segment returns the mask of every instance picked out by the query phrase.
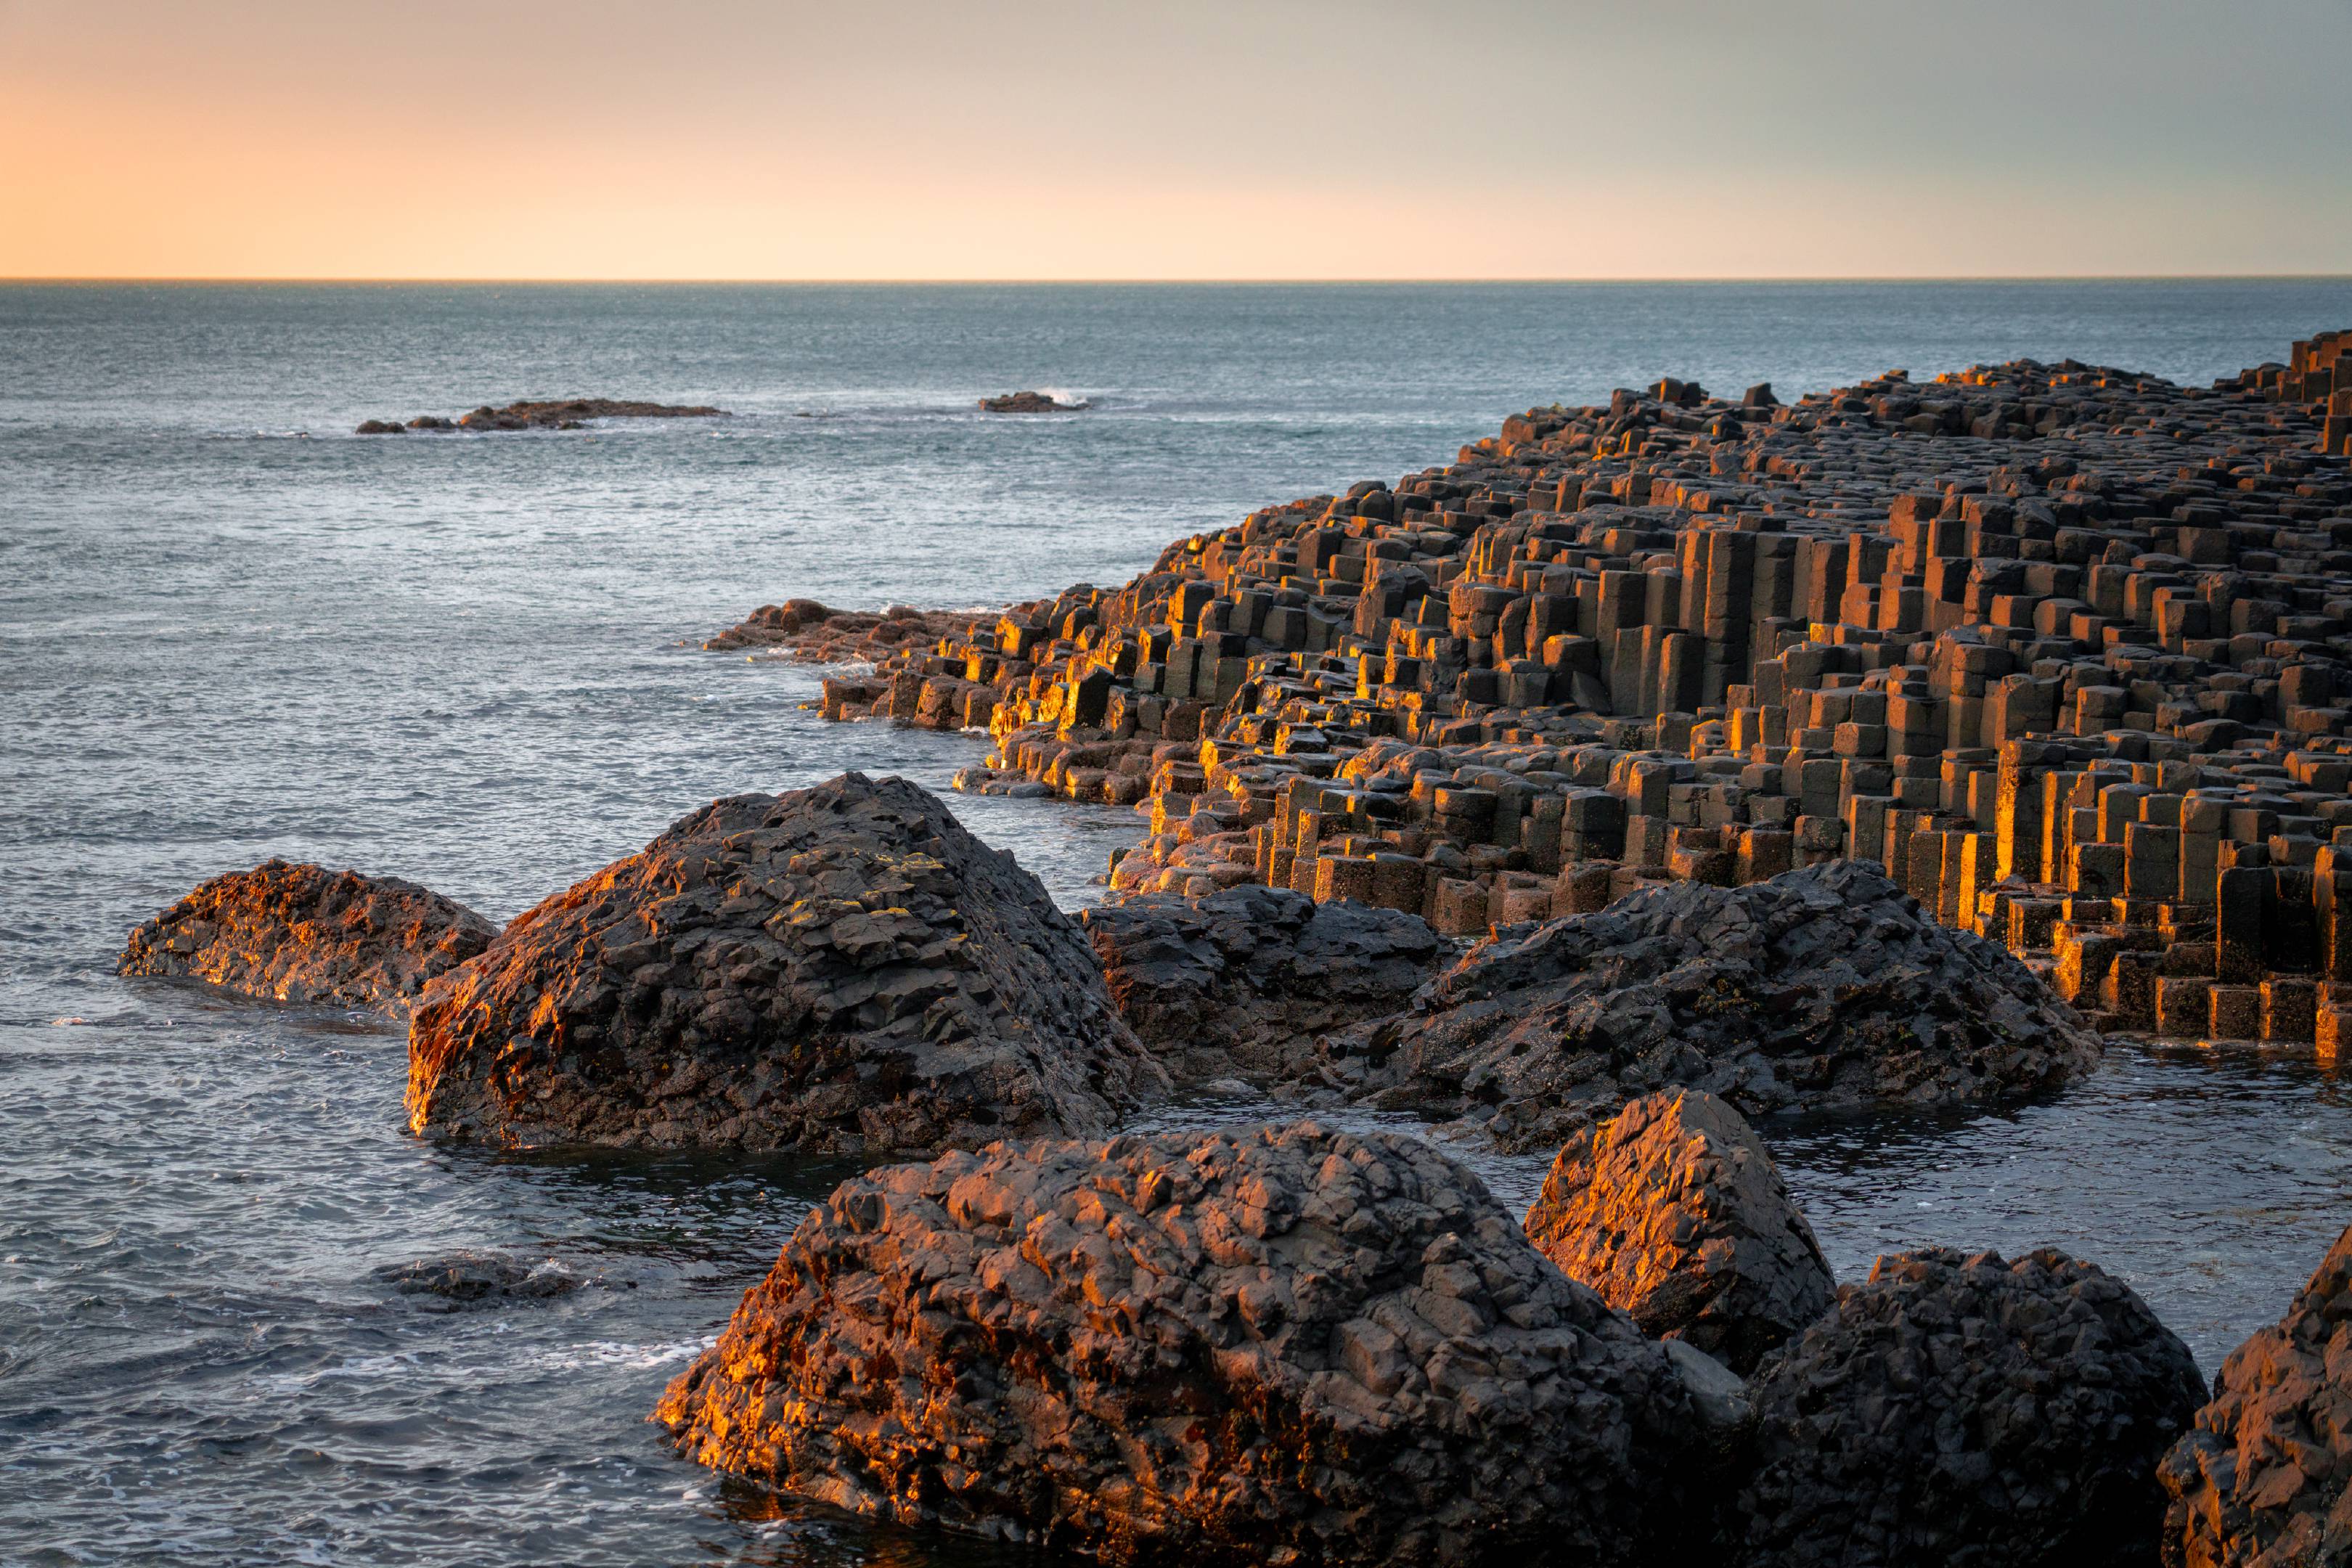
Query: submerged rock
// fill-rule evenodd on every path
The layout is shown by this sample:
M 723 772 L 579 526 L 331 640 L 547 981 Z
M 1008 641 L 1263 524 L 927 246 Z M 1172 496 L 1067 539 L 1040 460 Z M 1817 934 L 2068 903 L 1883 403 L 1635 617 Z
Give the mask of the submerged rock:
M 1601 910 L 1507 931 L 1480 944 L 1421 993 L 1412 1012 L 1333 1037 L 1334 1069 L 1361 1075 L 1362 1092 L 1384 1105 L 1418 1107 L 1473 1118 L 1511 1150 L 1552 1146 L 1633 1096 L 1676 1085 L 1706 1089 L 1749 1115 L 1784 1110 L 1979 1103 L 2053 1089 L 2096 1064 L 2101 1040 L 2025 966 L 1994 943 L 1941 924 L 1871 864 L 1838 861 L 1734 889 L 1687 881 L 1635 893 Z
M 2225 1360 L 2210 1399 L 2163 1462 L 2158 1477 L 2170 1499 L 2162 1549 L 2166 1568 L 2337 1568 L 2352 1562 L 2352 1227 L 2338 1237 L 2280 1321 L 2255 1333 Z
M 1736 1112 L 1703 1090 L 1677 1090 L 1635 1100 L 1617 1118 L 1573 1135 L 1555 1161 L 1524 1223 L 1528 1238 L 1570 1277 L 1590 1286 L 1654 1337 L 1683 1339 L 1742 1373 L 1830 1308 L 1835 1277 L 1762 1142 Z
M 488 921 L 463 906 L 412 882 L 273 858 L 255 868 L 214 878 L 131 931 L 117 966 L 122 975 L 189 976 L 243 994 L 299 1005 L 361 1008 L 402 1017 L 428 982 L 485 950 L 498 932 Z
M 1196 899 L 1175 893 L 1143 894 L 1085 911 L 1081 919 L 1120 1012 L 1140 1037 L 1180 1078 L 1199 1080 L 1240 1074 L 1265 1077 L 1292 1076 L 1311 1065 L 1313 1040 L 1330 1030 L 1400 1010 L 1433 972 L 1444 950 L 1433 929 L 1416 915 L 1346 901 L 1318 904 L 1298 892 L 1244 884 Z
M 671 405 L 642 401 L 592 398 L 520 401 L 499 407 L 483 405 L 455 420 L 425 415 L 408 421 L 404 427 L 395 420 L 369 419 L 358 426 L 357 435 L 401 434 L 403 430 L 446 431 L 462 428 L 479 431 L 516 431 L 538 428 L 580 429 L 588 420 L 608 418 L 668 418 L 724 416 L 729 411 L 711 405 Z
M 1066 403 L 1043 391 L 1024 390 L 980 399 L 979 406 L 986 412 L 1028 414 L 1077 411 L 1088 406 L 1087 401 L 1081 399 Z
M 1843 1287 L 1831 1311 L 1765 1363 L 1749 1386 L 1756 1409 L 1755 1470 L 1738 1499 L 1741 1546 L 1733 1560 L 1750 1568 L 1911 1568 L 1921 1563 L 1969 1568 L 2145 1564 L 2154 1560 L 2163 1510 L 2155 1463 L 2193 1416 L 2203 1394 L 2191 1354 L 2123 1281 L 2047 1248 L 2015 1261 L 1940 1248 L 1880 1258 L 1866 1284 Z
M 571 1293 L 589 1282 L 549 1258 L 529 1260 L 495 1254 L 460 1253 L 443 1258 L 387 1266 L 373 1270 L 373 1278 L 402 1294 L 432 1298 L 420 1304 L 436 1310 L 454 1311 L 471 1305 L 521 1300 L 541 1300 Z
M 719 1341 L 668 1388 L 656 1415 L 691 1458 L 851 1511 L 1125 1560 L 1297 1564 L 1627 1563 L 1674 1522 L 1696 1419 L 1682 1379 L 1631 1321 L 1544 1262 L 1474 1175 L 1423 1144 L 1391 1134 L 1351 1136 L 1306 1122 L 1284 1129 L 1031 1143 L 876 1171 L 845 1184 L 805 1220 Z
M 972 1145 L 1008 1136 L 1108 1131 L 1119 1112 L 1166 1081 L 1115 1013 L 1087 944 L 1033 876 L 968 833 L 936 798 L 906 781 L 849 773 L 810 790 L 720 799 L 677 823 L 648 846 L 518 918 L 479 958 L 435 989 L 418 1008 L 411 1037 L 408 1110 L 415 1132 L 519 1145 L 568 1142 L 888 1153 Z

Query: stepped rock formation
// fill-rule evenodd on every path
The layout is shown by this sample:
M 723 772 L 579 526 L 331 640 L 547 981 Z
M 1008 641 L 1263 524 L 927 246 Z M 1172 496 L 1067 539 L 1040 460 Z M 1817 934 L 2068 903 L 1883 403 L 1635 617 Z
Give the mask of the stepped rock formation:
M 1557 1146 L 1630 1098 L 1675 1086 L 1702 1089 L 1748 1113 L 1874 1106 L 1976 1104 L 2053 1089 L 2097 1063 L 2101 1042 L 2017 960 L 1980 938 L 1939 925 L 1872 865 L 1837 861 L 1734 889 L 1689 881 L 1641 891 L 1601 911 L 1504 931 L 1474 949 L 1419 994 L 1411 1012 L 1339 1033 L 1326 1041 L 1329 1077 L 1383 1107 L 1415 1108 L 1473 1120 L 1510 1150 Z
M 1313 1041 L 1328 1031 L 1406 1007 L 1443 955 L 1439 938 L 1418 916 L 1349 902 L 1318 904 L 1291 890 L 1241 885 L 1194 900 L 1173 894 L 1144 895 L 1087 910 L 1080 917 L 1121 1015 L 1178 1078 L 1202 1081 L 1228 1076 L 1289 1079 L 1314 1066 Z
M 1150 804 L 1152 837 L 1118 868 L 1118 889 L 1208 891 L 1223 875 L 1421 913 L 1446 935 L 1589 910 L 1658 880 L 1740 884 L 1831 858 L 1875 863 L 1944 922 L 1985 935 L 2027 958 L 2105 1027 L 2316 1044 L 2352 1040 L 2352 388 L 2342 333 L 2297 343 L 2292 360 L 2199 389 L 2098 365 L 2021 360 L 1916 382 L 1903 371 L 1785 404 L 1762 387 L 1733 401 L 1669 378 L 1594 406 L 1532 408 L 1445 466 L 1256 511 L 1235 526 L 1179 542 L 1133 582 L 1016 605 L 993 622 L 901 647 L 875 673 L 829 683 L 826 713 L 992 731 L 998 764 L 1076 799 Z
M 2197 1415 L 2195 1426 L 2167 1456 L 2158 1474 L 2170 1499 L 2162 1556 L 2167 1568 L 2336 1568 L 2352 1562 L 2352 1228 L 2347 1228 L 2277 1325 L 2261 1330 L 2226 1358 L 2210 1401 Z
M 273 858 L 249 870 L 215 877 L 131 932 L 117 972 L 128 975 L 182 976 L 198 979 L 243 994 L 294 1004 L 366 1009 L 402 1018 L 429 981 L 486 949 L 497 930 L 478 913 L 412 882 Z
M 2163 1509 L 2155 1464 L 2193 1415 L 2203 1394 L 2190 1352 L 2122 1281 L 2055 1251 L 2039 1250 L 2011 1264 L 1994 1255 L 1934 1249 L 1880 1258 L 1865 1285 L 1841 1287 L 1832 1310 L 1766 1362 L 1749 1385 L 1756 1411 L 1755 1468 L 1740 1494 L 1733 1562 L 1744 1568 L 1912 1568 L 1930 1563 L 1943 1568 L 2137 1568 L 2154 1560 Z
M 1570 1278 L 1591 1287 L 1652 1336 L 1682 1339 L 1742 1373 L 1829 1309 L 1835 1287 L 1834 1276 L 1760 1138 L 1725 1103 L 1699 1090 L 1679 1090 L 1637 1099 L 1614 1119 L 1575 1134 L 1559 1152 L 1524 1222 L 1528 1239 Z
M 1684 1436 L 1696 1419 L 1666 1356 L 1629 1321 L 1543 1261 L 1475 1176 L 1422 1143 L 1392 1135 L 1350 1136 L 1305 1122 L 1286 1129 L 1027 1143 L 878 1170 L 845 1183 L 807 1217 L 719 1340 L 667 1389 L 656 1415 L 689 1457 L 860 1514 L 971 1531 L 1120 1561 L 1305 1564 L 1629 1563 L 1675 1515 Z
M 1085 940 L 1012 856 L 980 844 L 932 796 L 903 780 L 847 774 L 811 790 L 721 799 L 679 821 L 648 846 L 518 918 L 486 952 L 436 987 L 417 1009 L 411 1035 L 408 1110 L 414 1131 L 521 1145 L 583 1142 L 661 1147 L 704 1145 L 877 1154 L 982 1143 L 1000 1137 L 1108 1131 L 1118 1112 L 1166 1083 L 1114 1011 Z

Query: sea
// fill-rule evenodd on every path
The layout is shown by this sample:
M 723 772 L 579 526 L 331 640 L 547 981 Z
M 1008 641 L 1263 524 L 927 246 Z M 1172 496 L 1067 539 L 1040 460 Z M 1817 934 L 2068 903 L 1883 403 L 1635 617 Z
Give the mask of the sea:
M 1677 375 L 1730 394 L 1769 380 L 1784 397 L 1902 366 L 1917 376 L 2021 355 L 2083 359 L 2198 383 L 2285 354 L 2290 340 L 2352 321 L 2352 280 L 1302 286 L 7 285 L 0 297 L 0 1563 L 14 1564 L 940 1564 L 1005 1562 L 987 1547 L 859 1522 L 722 1479 L 675 1457 L 646 1414 L 846 1166 L 792 1159 L 446 1149 L 403 1130 L 404 1035 L 355 1016 L 273 1006 L 113 973 L 126 931 L 204 879 L 277 855 L 419 879 L 503 921 L 618 857 L 714 795 L 802 786 L 852 768 L 943 789 L 983 740 L 820 720 L 816 669 L 700 647 L 755 605 L 802 595 L 848 607 L 993 605 L 1134 574 L 1167 542 L 1273 502 L 1444 463 L 1512 412 Z M 1764 1131 L 1843 1279 L 1906 1247 L 2063 1247 L 2125 1278 L 2215 1371 L 2231 1346 L 2278 1312 L 2352 1214 L 2352 1110 L 2342 1079 L 2291 1055 L 2115 1045 L 2102 1071 L 2053 1100 L 1975 1115 L 1774 1122 Z M 1139 836 L 1130 811 L 954 795 L 954 810 L 1074 909 L 1099 897 L 1109 852 Z M 547 433 L 357 437 L 358 422 L 574 395 L 719 405 L 730 416 Z M 459 1252 L 505 1256 L 579 1281 L 564 1294 L 465 1307 L 395 1290 L 379 1271 Z M 1504 1202 L 1525 1204 L 1545 1163 L 1458 1148 Z M 1089 404 L 1082 413 L 992 417 L 974 400 L 1027 387 Z M 1264 1119 L 1271 1105 L 1206 1100 L 1160 1113 L 1161 1126 Z

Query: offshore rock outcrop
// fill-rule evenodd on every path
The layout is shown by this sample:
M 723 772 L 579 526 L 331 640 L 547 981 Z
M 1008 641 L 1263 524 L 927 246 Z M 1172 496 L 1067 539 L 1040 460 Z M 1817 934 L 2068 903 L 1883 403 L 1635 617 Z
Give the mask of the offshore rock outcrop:
M 497 929 L 471 910 L 412 882 L 273 858 L 255 868 L 214 878 L 131 931 L 117 966 L 121 974 L 192 977 L 242 994 L 299 1005 L 358 1008 L 402 1018 L 428 982 L 485 950 Z
M 1835 1287 L 1834 1276 L 1761 1140 L 1727 1105 L 1701 1090 L 1679 1090 L 1637 1099 L 1614 1119 L 1576 1133 L 1561 1149 L 1524 1222 L 1528 1239 L 1570 1278 L 1590 1286 L 1653 1337 L 1683 1339 L 1742 1374 L 1829 1309 Z
M 2045 1248 L 2016 1261 L 1938 1248 L 1879 1258 L 1866 1284 L 1841 1287 L 1832 1310 L 1766 1362 L 1749 1386 L 1756 1411 L 1755 1468 L 1738 1497 L 1733 1562 L 1742 1568 L 1911 1568 L 1927 1563 L 1954 1568 L 2136 1568 L 2154 1560 L 2163 1509 L 2155 1464 L 2193 1416 L 2204 1394 L 2191 1354 L 2126 1286 L 2094 1267 Z
M 1083 399 L 1066 402 L 1046 392 L 1024 390 L 979 399 L 979 406 L 984 411 L 992 413 L 1034 414 L 1078 411 L 1088 407 L 1088 403 Z
M 845 1184 L 805 1220 L 718 1342 L 669 1387 L 656 1415 L 691 1458 L 860 1514 L 970 1531 L 1118 1560 L 1216 1563 L 1619 1563 L 1637 1561 L 1675 1521 L 1692 1406 L 1663 1349 L 1538 1256 L 1475 1176 L 1423 1144 L 1387 1134 L 1350 1136 L 1305 1122 L 1288 1128 L 1009 1146 L 875 1171 Z
M 805 663 L 879 661 L 906 649 L 971 631 L 973 626 L 995 613 L 926 611 L 897 605 L 879 612 L 834 610 L 814 600 L 793 599 L 780 605 L 763 605 L 740 624 L 704 641 L 707 650 L 770 649 Z
M 2165 1568 L 2338 1568 L 2352 1562 L 2352 1228 L 2347 1228 L 2277 1324 L 2259 1331 L 2225 1360 L 2210 1401 L 2159 1468 L 2160 1480 L 2170 1498 L 2162 1551 Z
M 411 1032 L 408 1109 L 413 1131 L 517 1145 L 586 1142 L 666 1147 L 698 1145 L 882 1154 L 979 1144 L 1001 1137 L 1108 1131 L 1119 1111 L 1160 1090 L 1166 1079 L 1116 1015 L 1085 941 L 1028 872 L 971 836 L 936 799 L 907 781 L 851 773 L 809 790 L 721 799 L 681 820 L 646 847 L 517 919 L 482 955 L 434 989 L 418 1008 Z
M 1408 1013 L 1331 1036 L 1328 1073 L 1385 1107 L 1414 1107 L 1471 1120 L 1511 1150 L 1557 1145 L 1632 1097 L 1675 1086 L 1703 1089 L 1750 1115 L 1791 1109 L 1976 1104 L 2051 1089 L 2096 1064 L 2101 1041 L 2028 970 L 1994 943 L 1939 924 L 1874 866 L 1836 861 L 1737 889 L 1685 881 L 1634 893 L 1601 911 L 1497 932 L 1429 984 Z
M 1237 1076 L 1264 1079 L 1289 1078 L 1314 1067 L 1313 1041 L 1328 1031 L 1406 1007 L 1444 954 L 1439 938 L 1419 916 L 1349 902 L 1321 904 L 1293 891 L 1244 884 L 1193 900 L 1173 893 L 1139 895 L 1086 910 L 1080 917 L 1122 1016 L 1177 1078 L 1198 1080 Z
M 710 405 L 671 405 L 642 401 L 592 398 L 520 401 L 499 407 L 483 405 L 454 420 L 436 416 L 422 416 L 407 421 L 368 419 L 356 427 L 357 435 L 396 435 L 410 431 L 433 432 L 461 429 L 478 431 L 518 431 L 532 429 L 579 429 L 591 420 L 615 418 L 669 418 L 724 416 L 729 411 Z

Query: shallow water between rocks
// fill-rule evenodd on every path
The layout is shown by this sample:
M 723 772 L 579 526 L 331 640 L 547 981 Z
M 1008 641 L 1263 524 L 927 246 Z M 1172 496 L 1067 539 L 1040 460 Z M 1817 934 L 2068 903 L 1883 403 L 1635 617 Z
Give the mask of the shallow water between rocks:
M 694 644 L 758 604 L 803 593 L 845 605 L 992 603 L 1138 571 L 1166 541 L 1267 502 L 1438 461 L 1517 409 L 1670 373 L 1800 389 L 1906 363 L 1917 374 L 2030 350 L 2205 377 L 2281 353 L 2288 338 L 2352 315 L 2342 283 L 1326 290 L 0 289 L 0 1562 L 38 1563 L 966 1563 L 994 1554 L 785 1505 L 675 1459 L 644 1419 L 663 1384 L 710 1338 L 841 1163 L 445 1150 L 402 1132 L 403 1037 L 336 1015 L 289 1011 L 110 973 L 125 930 L 204 878 L 278 853 L 418 879 L 503 921 L 719 794 L 799 786 L 853 765 L 942 788 L 980 741 L 818 721 L 814 670 L 701 654 Z M 2053 1101 L 1969 1117 L 1769 1122 L 1764 1130 L 1842 1276 L 1899 1247 L 2065 1247 L 2124 1276 L 2190 1344 L 2205 1370 L 2286 1300 L 2352 1213 L 2352 1106 L 2334 1072 L 2252 1051 L 2157 1050 L 2118 1042 L 2102 1071 Z M 572 393 L 719 402 L 736 420 L 502 437 L 343 437 L 360 418 Z M 1139 825 L 1127 811 L 952 796 L 957 812 L 1076 907 Z M 375 1278 L 378 1268 L 465 1250 L 552 1261 L 580 1289 L 447 1311 Z M 971 397 L 1028 384 L 1089 395 L 1090 413 L 1009 425 L 971 410 Z M 1456 1148 L 1506 1203 L 1525 1204 L 1546 1163 Z M 1209 1125 L 1275 1113 L 1265 1102 L 1207 1100 L 1155 1113 L 1151 1126 Z

